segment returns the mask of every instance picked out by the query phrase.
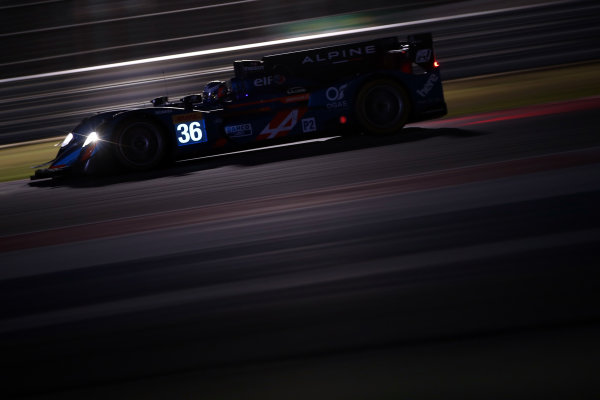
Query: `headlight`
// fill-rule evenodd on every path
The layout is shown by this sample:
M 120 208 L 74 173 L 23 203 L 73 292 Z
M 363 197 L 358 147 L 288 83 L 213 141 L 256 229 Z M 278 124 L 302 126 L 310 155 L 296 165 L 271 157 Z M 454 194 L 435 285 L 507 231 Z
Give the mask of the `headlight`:
M 88 144 L 96 142 L 99 139 L 97 133 L 95 132 L 91 132 L 87 137 L 83 145 L 83 147 L 86 147 Z
M 66 146 L 71 142 L 74 137 L 75 136 L 71 133 L 69 133 L 65 138 L 61 144 L 60 146 L 61 148 Z

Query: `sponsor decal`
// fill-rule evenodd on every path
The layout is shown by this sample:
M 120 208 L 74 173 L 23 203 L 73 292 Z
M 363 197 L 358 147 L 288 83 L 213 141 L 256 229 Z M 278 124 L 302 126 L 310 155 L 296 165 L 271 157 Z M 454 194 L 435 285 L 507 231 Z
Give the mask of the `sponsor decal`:
M 415 62 L 418 63 L 424 63 L 428 62 L 431 58 L 432 53 L 431 49 L 421 49 L 416 52 Z
M 299 94 L 290 96 L 280 97 L 269 99 L 255 101 L 243 103 L 239 103 L 226 106 L 231 109 L 243 107 L 251 105 L 264 104 L 266 103 L 279 102 L 286 104 L 296 102 L 302 102 L 310 100 L 310 93 Z M 264 107 L 258 110 L 261 111 L 269 111 L 271 107 Z
M 293 87 L 287 90 L 287 94 L 292 95 L 292 94 L 296 94 L 305 93 L 306 91 L 306 89 L 302 87 Z
M 303 59 L 302 64 L 329 62 L 334 63 L 341 63 L 350 61 L 350 59 L 357 57 L 376 53 L 376 48 L 373 44 L 368 46 L 352 48 L 334 49 L 324 52 L 318 53 L 314 55 L 308 55 Z
M 421 97 L 425 97 L 433 88 L 435 84 L 439 79 L 439 77 L 435 74 L 431 74 L 422 89 L 416 91 Z
M 344 92 L 347 87 L 347 83 L 338 87 L 329 87 L 325 92 L 326 99 L 330 102 L 326 104 L 327 109 L 333 109 L 344 108 L 348 107 L 347 101 L 345 100 L 345 96 Z
M 174 124 L 178 124 L 183 122 L 187 122 L 198 121 L 203 119 L 203 115 L 202 114 L 198 112 L 193 112 L 195 113 L 181 114 L 174 115 L 172 116 L 173 122 Z
M 295 102 L 308 101 L 310 97 L 310 94 L 306 93 L 305 94 L 301 94 L 282 98 L 281 101 L 283 103 L 290 103 Z
M 303 133 L 307 133 L 316 131 L 316 119 L 313 117 L 309 118 L 305 118 L 301 120 L 301 124 Z
M 253 82 L 254 86 L 256 87 L 260 87 L 269 86 L 273 84 L 278 85 L 282 85 L 286 80 L 285 76 L 281 75 L 273 75 L 271 76 L 267 76 L 259 78 L 256 78 Z
M 251 136 L 253 131 L 252 130 L 252 126 L 249 122 L 244 124 L 234 125 L 229 126 L 225 126 L 225 131 L 228 136 L 233 138 L 238 137 Z
M 257 65 L 255 66 L 243 66 L 244 71 L 252 71 L 250 72 L 262 71 L 264 70 L 264 66 L 262 65 Z
M 261 132 L 258 136 L 257 140 L 269 139 L 286 136 L 297 124 L 299 118 L 303 116 L 307 109 L 308 108 L 300 108 L 298 109 L 279 111 L 271 121 Z

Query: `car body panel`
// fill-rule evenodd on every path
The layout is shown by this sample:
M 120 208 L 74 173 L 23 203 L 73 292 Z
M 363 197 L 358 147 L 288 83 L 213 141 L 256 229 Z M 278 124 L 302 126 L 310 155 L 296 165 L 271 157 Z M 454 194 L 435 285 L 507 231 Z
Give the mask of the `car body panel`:
M 307 136 L 339 134 L 360 129 L 355 110 L 358 93 L 366 83 L 380 79 L 396 82 L 404 88 L 409 98 L 410 113 L 406 122 L 411 122 L 439 117 L 446 113 L 440 70 L 434 57 L 431 34 L 410 36 L 408 42 L 401 42 L 396 38 L 386 38 L 365 42 L 266 56 L 262 60 L 238 61 L 234 62 L 235 76 L 226 82 L 228 94 L 226 98 L 215 100 L 212 93 L 187 96 L 178 102 L 171 103 L 165 98 L 153 99 L 154 107 L 104 112 L 85 119 L 73 130 L 73 140 L 62 146 L 49 168 L 36 171 L 32 179 L 54 176 L 69 172 L 87 173 L 103 168 L 101 164 L 114 164 L 115 160 L 110 156 L 114 133 L 131 118 L 143 118 L 159 128 L 165 138 L 165 158 L 176 160 L 266 143 L 284 138 L 290 140 Z M 99 139 L 85 143 L 92 131 Z M 225 83 L 211 82 L 213 88 Z

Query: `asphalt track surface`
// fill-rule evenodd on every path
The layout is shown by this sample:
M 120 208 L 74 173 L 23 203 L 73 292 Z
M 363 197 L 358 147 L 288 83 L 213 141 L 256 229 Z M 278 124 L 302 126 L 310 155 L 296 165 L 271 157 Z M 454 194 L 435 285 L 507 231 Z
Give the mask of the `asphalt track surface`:
M 599 266 L 600 218 L 600 138 L 597 133 L 599 98 L 417 124 L 389 138 L 356 137 L 340 138 L 185 162 L 163 171 L 102 179 L 3 183 L 1 187 L 0 354 L 3 397 L 30 395 L 34 398 L 491 398 L 598 398 L 597 367 L 600 357 Z
M 600 4 L 589 0 L 566 0 L 546 2 L 535 0 L 481 1 L 436 1 L 414 2 L 374 1 L 367 6 L 362 1 L 330 1 L 325 7 L 320 0 L 283 2 L 267 0 L 253 1 L 227 1 L 220 7 L 204 8 L 196 3 L 181 1 L 157 3 L 140 16 L 122 7 L 106 8 L 105 13 L 80 12 L 77 24 L 65 24 L 61 2 L 43 2 L 39 5 L 2 10 L 6 18 L 0 38 L 0 45 L 6 50 L 0 65 L 0 144 L 66 135 L 82 118 L 99 111 L 145 106 L 155 97 L 167 95 L 176 100 L 188 94 L 201 92 L 207 81 L 232 77 L 232 61 L 236 59 L 259 59 L 264 55 L 395 35 L 401 37 L 417 32 L 432 32 L 443 79 L 449 79 L 599 59 L 600 53 L 596 38 L 600 36 Z M 346 35 L 213 53 L 209 51 L 304 36 L 311 30 L 357 31 Z M 194 56 L 72 73 L 62 72 L 114 63 L 180 55 L 200 51 L 210 52 Z M 366 32 L 364 27 L 388 27 Z M 197 7 L 193 11 L 177 12 L 191 7 Z M 32 78 L 35 74 L 50 74 Z

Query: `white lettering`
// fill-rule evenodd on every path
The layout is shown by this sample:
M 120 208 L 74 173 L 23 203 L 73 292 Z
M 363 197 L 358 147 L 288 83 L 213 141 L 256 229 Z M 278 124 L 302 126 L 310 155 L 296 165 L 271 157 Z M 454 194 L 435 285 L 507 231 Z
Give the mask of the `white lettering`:
M 313 132 L 317 130 L 316 127 L 316 120 L 313 116 L 312 118 L 305 118 L 301 120 L 302 124 L 302 130 L 304 133 Z
M 252 128 L 251 124 L 247 123 L 243 124 L 230 126 L 226 126 L 225 129 L 226 134 L 231 137 L 235 137 L 248 136 L 252 135 Z
M 336 60 L 336 62 L 344 62 L 344 59 L 351 57 L 372 54 L 376 53 L 376 45 L 367 45 L 369 46 L 344 49 L 332 50 L 326 53 L 318 53 L 313 57 L 306 55 L 301 64 L 320 62 L 324 62 L 329 61 Z
M 341 101 L 338 101 L 330 103 L 329 103 L 326 105 L 327 109 L 332 110 L 332 109 L 347 108 L 348 106 L 347 101 L 345 100 Z
M 432 73 L 426 82 L 423 88 L 419 90 L 417 90 L 417 92 L 421 97 L 425 97 L 433 88 L 435 84 L 439 79 L 437 75 Z
M 179 134 L 178 141 L 183 144 L 189 142 L 190 138 L 190 136 L 188 132 L 188 128 L 187 124 L 181 124 L 177 125 L 176 129 Z
M 273 81 L 273 77 L 271 76 L 265 76 L 267 77 L 257 78 L 254 81 L 254 86 L 259 87 L 265 86 L 269 86 L 272 82 Z
M 191 122 L 189 126 L 190 132 L 190 136 L 192 141 L 196 141 L 196 142 L 201 140 L 203 135 L 200 126 L 200 122 L 195 121 L 197 122 Z
M 275 75 L 271 76 L 267 76 L 259 78 L 256 78 L 253 83 L 255 87 L 269 86 L 274 83 L 278 85 L 279 85 L 283 84 L 286 80 L 285 76 L 281 75 Z
M 325 93 L 327 100 L 332 102 L 342 100 L 344 97 L 344 91 L 347 86 L 347 84 L 346 84 L 339 86 L 339 90 L 337 87 L 329 87 L 326 91 Z
M 181 123 L 176 126 L 177 136 L 178 141 L 180 145 L 191 144 L 190 142 L 204 142 L 207 140 L 202 130 L 201 123 L 198 121 L 194 121 L 189 123 Z

